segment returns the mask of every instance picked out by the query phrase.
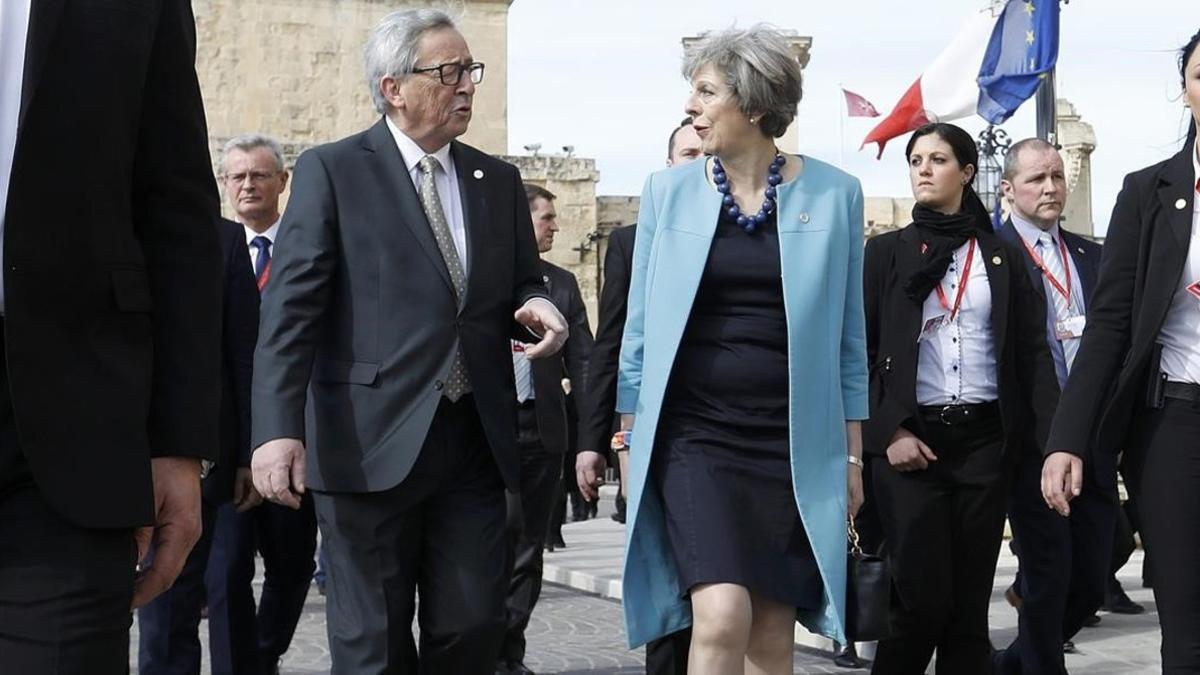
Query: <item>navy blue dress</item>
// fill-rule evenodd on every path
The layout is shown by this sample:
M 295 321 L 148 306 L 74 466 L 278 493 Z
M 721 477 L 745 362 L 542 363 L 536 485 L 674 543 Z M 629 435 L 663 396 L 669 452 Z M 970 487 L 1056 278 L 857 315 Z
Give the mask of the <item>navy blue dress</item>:
M 806 609 L 820 608 L 823 583 L 794 499 L 789 453 L 787 328 L 783 298 L 777 227 L 774 214 L 752 234 L 723 217 L 719 220 L 702 277 L 668 382 L 651 467 L 652 479 L 662 495 L 670 543 L 685 593 L 699 583 L 734 583 L 783 603 Z

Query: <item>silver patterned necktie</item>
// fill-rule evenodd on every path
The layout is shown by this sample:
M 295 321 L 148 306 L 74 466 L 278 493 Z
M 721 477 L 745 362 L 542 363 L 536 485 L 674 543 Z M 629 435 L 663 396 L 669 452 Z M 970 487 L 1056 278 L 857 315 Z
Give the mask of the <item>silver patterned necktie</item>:
M 466 278 L 462 263 L 453 239 L 435 183 L 435 171 L 441 168 L 439 161 L 431 155 L 427 155 L 419 161 L 421 178 L 418 192 L 433 234 L 447 268 L 455 292 L 456 304 L 461 307 L 466 291 Z M 460 343 L 456 348 L 455 356 L 444 390 L 444 394 L 452 403 L 471 390 L 465 362 Z
M 1048 232 L 1041 232 L 1037 244 L 1047 272 L 1061 284 L 1065 279 L 1064 265 L 1066 261 L 1061 260 L 1059 247 L 1056 246 L 1054 240 Z M 1059 291 L 1051 286 L 1048 291 L 1053 300 L 1056 322 L 1068 319 L 1071 315 L 1069 300 Z M 1060 340 L 1063 351 L 1066 367 L 1069 372 L 1079 348 L 1080 339 L 1074 338 Z

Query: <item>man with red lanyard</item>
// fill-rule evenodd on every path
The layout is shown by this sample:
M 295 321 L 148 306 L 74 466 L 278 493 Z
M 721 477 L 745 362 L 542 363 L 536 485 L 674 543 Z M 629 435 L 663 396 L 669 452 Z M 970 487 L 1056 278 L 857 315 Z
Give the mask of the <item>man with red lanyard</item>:
M 1065 673 L 1063 647 L 1103 603 L 1116 514 L 1116 497 L 1098 486 L 1116 484 L 1115 476 L 1097 481 L 1097 476 L 1086 477 L 1082 495 L 1073 502 L 1069 519 L 1047 508 L 1041 495 L 1042 455 L 1032 446 L 1015 453 L 1016 463 L 1008 516 L 1019 548 L 1020 570 L 1010 594 L 1020 605 L 1019 631 L 1013 643 L 996 658 L 1001 673 Z M 1066 383 L 1086 321 L 1087 303 L 1098 274 L 1102 246 L 1061 228 L 1059 222 L 1068 196 L 1064 164 L 1055 146 L 1035 137 L 1014 144 L 1007 154 L 1001 188 L 1012 213 L 997 233 L 1002 238 L 1021 245 L 1026 252 L 1027 271 L 1045 295 L 1047 339 L 1053 358 L 1060 388 Z

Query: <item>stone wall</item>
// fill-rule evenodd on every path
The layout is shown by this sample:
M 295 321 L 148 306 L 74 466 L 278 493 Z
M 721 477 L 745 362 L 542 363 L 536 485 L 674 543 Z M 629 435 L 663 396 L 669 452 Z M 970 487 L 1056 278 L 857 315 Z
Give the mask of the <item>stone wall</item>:
M 197 69 L 204 99 L 215 166 L 219 149 L 229 137 L 246 132 L 262 132 L 277 138 L 286 148 L 289 167 L 303 149 L 354 134 L 377 121 L 364 75 L 362 48 L 369 30 L 389 11 L 416 6 L 447 7 L 456 17 L 476 59 L 487 64 L 484 81 L 476 92 L 472 125 L 462 140 L 493 154 L 507 152 L 507 15 L 511 0 L 461 0 L 445 2 L 361 0 L 194 0 L 198 37 Z

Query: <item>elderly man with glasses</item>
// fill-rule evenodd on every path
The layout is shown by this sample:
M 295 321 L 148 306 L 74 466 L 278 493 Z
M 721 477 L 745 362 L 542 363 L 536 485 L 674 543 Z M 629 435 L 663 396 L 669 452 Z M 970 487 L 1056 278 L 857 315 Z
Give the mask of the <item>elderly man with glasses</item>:
M 454 140 L 468 129 L 474 92 L 484 73 L 452 20 L 440 10 L 414 9 L 389 13 L 371 33 L 364 51 L 369 92 L 382 119 L 366 131 L 300 155 L 263 302 L 252 395 L 252 467 L 255 486 L 269 500 L 299 509 L 311 489 L 328 559 L 327 620 L 333 673 L 491 673 L 497 658 L 505 622 L 505 489 L 519 489 L 520 458 L 516 440 L 516 396 L 510 338 L 530 343 L 525 356 L 534 359 L 555 354 L 566 339 L 567 327 L 543 286 L 529 208 L 517 168 Z M 418 592 L 420 648 L 414 639 L 412 626 Z

